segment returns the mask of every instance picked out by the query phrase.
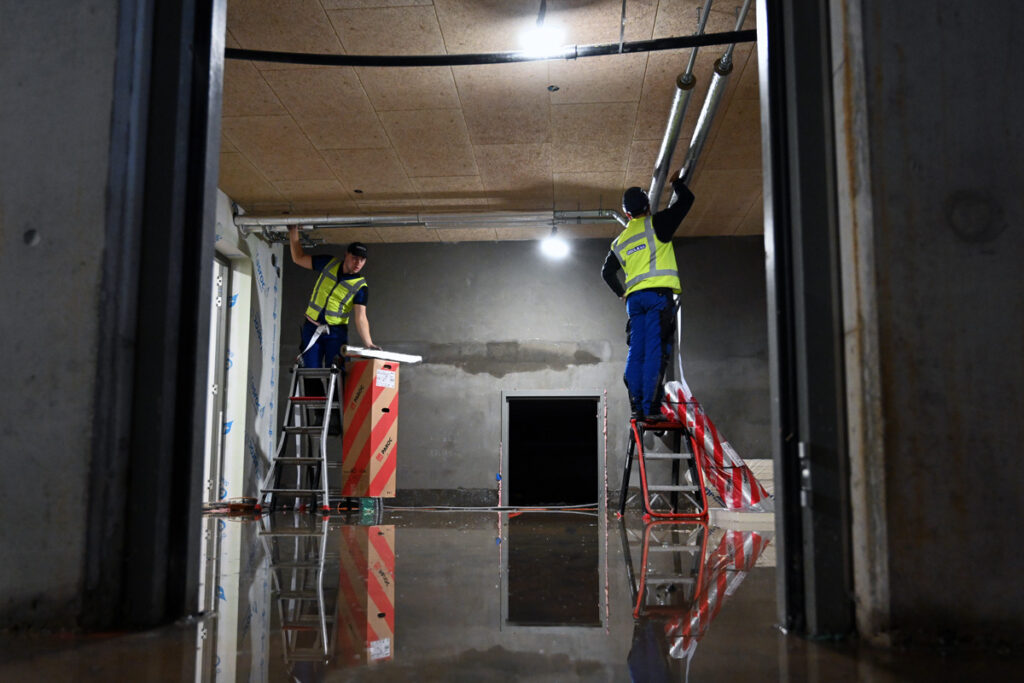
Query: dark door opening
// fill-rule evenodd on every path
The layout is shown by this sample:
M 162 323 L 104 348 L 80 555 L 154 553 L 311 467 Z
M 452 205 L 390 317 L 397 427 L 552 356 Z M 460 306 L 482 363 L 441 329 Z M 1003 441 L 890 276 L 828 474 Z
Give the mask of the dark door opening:
M 538 506 L 595 504 L 599 498 L 598 475 L 597 398 L 549 398 L 523 397 L 508 399 L 508 504 L 515 506 Z

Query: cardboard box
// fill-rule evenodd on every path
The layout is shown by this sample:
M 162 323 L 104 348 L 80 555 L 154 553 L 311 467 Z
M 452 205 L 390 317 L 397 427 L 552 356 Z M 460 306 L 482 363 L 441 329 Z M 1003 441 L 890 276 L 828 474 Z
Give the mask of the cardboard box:
M 399 363 L 375 359 L 354 359 L 347 362 L 343 398 L 343 450 L 341 495 L 348 497 L 394 497 L 396 492 L 396 457 L 398 417 L 398 393 Z
M 394 600 L 395 533 L 393 525 L 375 526 L 345 526 L 341 528 L 340 567 L 337 632 L 340 651 L 339 664 L 344 667 L 354 663 L 370 663 L 392 659 L 395 623 Z

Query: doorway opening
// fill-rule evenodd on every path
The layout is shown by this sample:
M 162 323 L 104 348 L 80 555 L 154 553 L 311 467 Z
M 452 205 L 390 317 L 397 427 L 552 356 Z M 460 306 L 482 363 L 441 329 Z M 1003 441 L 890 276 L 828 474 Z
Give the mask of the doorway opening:
M 596 504 L 602 498 L 599 483 L 599 427 L 598 418 L 601 396 L 575 395 L 534 394 L 507 396 L 504 402 L 505 411 L 506 475 L 504 504 L 515 506 L 547 506 Z

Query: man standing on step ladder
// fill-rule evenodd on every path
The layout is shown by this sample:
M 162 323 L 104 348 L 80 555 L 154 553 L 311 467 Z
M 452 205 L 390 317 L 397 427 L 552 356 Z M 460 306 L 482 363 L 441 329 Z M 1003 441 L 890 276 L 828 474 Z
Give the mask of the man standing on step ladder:
M 639 187 L 629 187 L 623 195 L 622 208 L 630 220 L 625 228 L 613 242 L 602 269 L 602 277 L 615 294 L 625 301 L 628 318 L 627 329 L 628 350 L 624 378 L 629 394 L 633 419 L 660 421 L 665 419 L 660 413 L 662 379 L 668 362 L 675 319 L 675 311 L 672 295 L 682 292 L 672 241 L 673 236 L 694 202 L 694 195 L 677 174 L 672 184 L 676 199 L 666 208 L 651 216 L 648 195 Z M 624 271 L 624 286 L 619 280 L 619 270 Z
M 305 319 L 301 333 L 301 342 L 303 366 L 307 368 L 329 367 L 339 354 L 342 346 L 347 344 L 348 336 L 347 325 L 352 318 L 365 346 L 372 349 L 380 349 L 372 341 L 366 310 L 368 299 L 368 288 L 365 278 L 359 275 L 366 262 L 368 251 L 364 244 L 355 241 L 349 245 L 343 258 L 307 254 L 300 241 L 298 226 L 289 226 L 290 253 L 295 265 L 320 272 L 305 312 Z

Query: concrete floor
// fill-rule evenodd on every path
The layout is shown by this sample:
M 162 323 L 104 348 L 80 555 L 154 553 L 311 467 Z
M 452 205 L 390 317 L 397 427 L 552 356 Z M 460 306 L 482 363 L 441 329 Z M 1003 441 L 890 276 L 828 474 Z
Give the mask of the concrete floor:
M 876 651 L 850 643 L 820 643 L 785 635 L 775 627 L 775 566 L 770 524 L 717 521 L 721 526 L 659 523 L 645 526 L 636 514 L 627 514 L 626 523 L 596 513 L 387 510 L 380 516 L 320 517 L 283 512 L 261 519 L 207 517 L 202 530 L 209 550 L 203 589 L 210 608 L 205 616 L 149 633 L 88 635 L 43 633 L 4 633 L 0 639 L 0 680 L 7 681 L 669 681 L 929 681 L 974 678 L 1015 681 L 1022 661 L 996 655 Z

